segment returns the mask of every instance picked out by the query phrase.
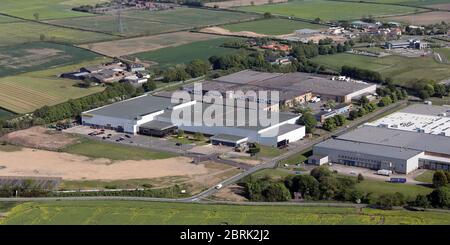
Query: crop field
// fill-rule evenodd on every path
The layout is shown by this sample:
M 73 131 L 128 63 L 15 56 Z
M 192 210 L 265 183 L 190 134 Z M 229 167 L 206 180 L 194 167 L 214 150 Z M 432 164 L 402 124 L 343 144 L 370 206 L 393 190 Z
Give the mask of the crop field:
M 122 29 L 120 29 L 117 21 L 117 17 L 112 15 L 105 15 L 89 17 L 52 20 L 47 22 L 50 23 L 65 26 L 79 28 L 86 30 L 98 31 L 125 36 L 132 36 L 151 35 L 187 29 L 209 25 L 225 24 L 231 22 L 250 20 L 259 16 L 255 14 L 239 13 L 231 14 L 228 12 L 190 8 L 177 8 L 179 9 L 154 12 L 136 10 L 126 11 L 122 12 Z
M 394 21 L 402 23 L 418 25 L 418 24 L 423 25 L 433 24 L 437 23 L 441 23 L 441 21 L 448 22 L 446 23 L 450 22 L 450 14 L 449 12 L 439 11 L 434 11 L 432 12 L 428 12 L 416 14 L 409 15 L 397 16 L 383 18 L 380 20 L 390 21 Z
M 400 4 L 404 5 L 417 6 L 426 6 L 431 5 L 448 3 L 448 0 L 363 0 L 364 2 L 383 3 Z M 360 2 L 360 0 L 349 0 L 351 1 Z
M 90 42 L 95 42 L 116 39 L 117 37 L 106 34 L 76 30 L 32 22 L 24 21 L 18 22 L 0 22 L 0 33 L 2 34 L 0 40 L 0 46 L 12 45 L 36 41 L 42 41 L 41 36 L 46 40 L 68 43 L 78 44 Z
M 450 213 L 436 212 L 415 212 L 403 210 L 388 211 L 365 208 L 361 209 L 337 207 L 276 206 L 255 206 L 167 203 L 119 201 L 60 201 L 54 202 L 25 203 L 15 206 L 7 213 L 5 218 L 0 219 L 0 223 L 5 224 L 124 224 L 183 225 L 216 224 L 246 225 L 281 224 L 302 224 L 306 225 L 317 224 L 350 224 L 354 225 L 359 224 L 450 224 Z
M 450 65 L 437 63 L 432 57 L 427 57 L 409 58 L 393 55 L 385 57 L 379 58 L 343 53 L 334 55 L 318 56 L 312 59 L 315 62 L 333 70 L 340 71 L 341 66 L 345 65 L 357 67 L 364 69 L 368 69 L 380 72 L 385 77 L 391 77 L 397 84 L 408 87 L 410 81 L 417 79 L 432 79 L 436 81 L 440 81 L 449 77 L 450 75 Z
M 86 61 L 79 64 L 57 67 L 45 70 L 25 73 L 16 76 L 0 77 L 0 91 L 5 92 L 0 94 L 0 107 L 18 113 L 27 113 L 46 105 L 51 105 L 60 103 L 72 98 L 77 98 L 102 91 L 104 87 L 80 88 L 75 86 L 76 82 L 72 80 L 58 78 L 57 75 L 64 72 L 74 71 L 85 65 L 95 64 L 107 61 L 101 58 L 90 61 Z
M 308 29 L 323 29 L 327 27 L 325 26 L 319 25 L 306 22 L 302 22 L 293 20 L 274 18 L 271 19 L 259 20 L 249 22 L 245 22 L 234 24 L 227 25 L 221 26 L 225 29 L 229 30 L 233 32 L 248 31 L 258 33 L 258 34 L 275 35 L 289 34 L 295 31 L 295 30 L 307 28 Z
M 94 4 L 106 0 L 34 0 L 30 1 L 18 0 L 1 0 L 1 6 L 0 13 L 3 13 L 23 18 L 30 19 L 35 19 L 35 13 L 37 13 L 40 20 L 49 19 L 64 18 L 86 16 L 90 16 L 91 14 L 82 12 L 72 11 L 71 8 L 75 6 L 79 6 L 85 4 Z
M 173 47 L 198 41 L 220 38 L 219 36 L 193 32 L 189 32 L 181 31 L 182 32 L 177 32 L 161 34 L 149 36 L 125 39 L 96 43 L 81 45 L 80 46 L 94 51 L 103 54 L 116 57 L 155 50 L 169 47 Z
M 417 8 L 410 7 L 375 4 L 359 3 L 353 3 L 333 1 L 315 0 L 307 0 L 301 1 L 295 0 L 287 3 L 283 3 L 270 5 L 250 6 L 237 8 L 240 10 L 261 13 L 269 12 L 273 14 L 288 16 L 292 16 L 300 18 L 313 20 L 318 17 L 323 20 L 347 20 L 358 19 L 362 17 L 371 15 L 377 17 L 410 13 L 414 13 Z
M 76 47 L 58 44 L 39 42 L 29 43 L 5 47 L 0 47 L 0 77 L 13 75 L 19 73 L 34 71 L 49 68 L 55 66 L 61 66 L 71 64 L 75 64 L 85 60 L 90 60 L 98 57 L 98 55 L 94 53 Z
M 207 59 L 214 55 L 221 55 L 229 53 L 237 52 L 237 50 L 235 49 L 220 47 L 225 41 L 234 39 L 236 38 L 218 38 L 204 41 L 200 41 L 174 47 L 159 49 L 154 51 L 139 53 L 132 56 L 138 57 L 142 61 L 149 61 L 156 62 L 158 66 L 162 67 L 184 63 L 187 63 L 195 59 Z

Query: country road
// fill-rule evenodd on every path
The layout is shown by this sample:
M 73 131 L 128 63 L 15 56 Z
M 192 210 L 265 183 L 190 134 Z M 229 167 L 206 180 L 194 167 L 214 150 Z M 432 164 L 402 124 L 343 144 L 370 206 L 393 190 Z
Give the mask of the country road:
M 285 153 L 260 164 L 250 168 L 246 171 L 233 176 L 221 182 L 222 186 L 221 188 L 234 184 L 243 178 L 263 169 L 274 168 L 280 161 L 288 158 L 298 153 L 304 152 L 309 149 L 314 145 L 322 141 L 344 133 L 357 127 L 362 124 L 367 122 L 381 115 L 398 109 L 406 105 L 408 101 L 400 101 L 396 103 L 382 108 L 366 116 L 350 122 L 346 127 L 342 127 L 332 133 L 326 134 L 295 147 L 290 149 Z M 213 186 L 202 192 L 186 198 L 180 198 L 176 199 L 170 198 L 140 197 L 125 196 L 121 197 L 114 196 L 94 197 L 49 197 L 27 198 L 23 197 L 11 198 L 0 198 L 0 202 L 13 201 L 44 201 L 67 200 L 122 200 L 145 201 L 174 202 L 198 202 L 205 198 L 214 194 L 220 190 Z

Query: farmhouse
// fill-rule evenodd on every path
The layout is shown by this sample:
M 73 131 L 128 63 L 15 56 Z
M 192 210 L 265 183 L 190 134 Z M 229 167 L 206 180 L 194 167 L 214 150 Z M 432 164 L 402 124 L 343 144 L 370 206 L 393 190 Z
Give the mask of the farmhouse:
M 450 117 L 441 113 L 449 112 L 448 108 L 425 105 L 414 105 L 402 110 L 402 114 L 394 113 L 374 123 L 370 123 L 353 131 L 318 144 L 313 147 L 313 154 L 319 156 L 328 156 L 330 162 L 373 169 L 385 169 L 406 174 L 411 172 L 418 168 L 450 170 L 450 137 L 436 131 L 441 132 L 450 128 Z M 390 125 L 384 125 L 385 122 L 394 120 L 395 117 L 398 127 Z M 435 132 L 426 132 L 429 127 L 434 128 Z M 435 118 L 427 118 L 431 114 Z
M 302 139 L 305 134 L 305 127 L 294 124 L 301 115 L 288 113 L 266 112 L 256 109 L 242 108 L 198 102 L 194 100 L 173 103 L 170 98 L 147 95 L 137 97 L 81 113 L 83 125 L 113 129 L 122 132 L 134 134 L 138 133 L 155 136 L 163 136 L 177 129 L 181 129 L 187 132 L 200 133 L 210 136 L 214 135 L 214 142 L 229 145 L 231 141 L 238 145 L 245 141 L 259 143 L 265 145 L 278 147 Z M 219 120 L 212 123 L 205 121 L 203 115 L 207 115 L 214 109 L 214 120 Z M 257 120 L 263 113 L 271 119 L 275 119 L 272 124 Z

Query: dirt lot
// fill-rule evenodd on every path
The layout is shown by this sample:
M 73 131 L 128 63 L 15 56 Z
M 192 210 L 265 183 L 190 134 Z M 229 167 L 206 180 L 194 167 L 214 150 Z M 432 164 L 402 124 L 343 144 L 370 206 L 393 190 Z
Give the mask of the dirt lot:
M 428 5 L 427 7 L 437 8 L 439 9 L 446 10 L 450 10 L 450 3 L 446 3 L 448 4 L 440 4 Z
M 269 35 L 260 34 L 253 32 L 248 31 L 232 32 L 226 29 L 219 27 L 208 27 L 200 30 L 200 32 L 207 33 L 223 35 L 232 36 L 252 37 L 265 37 Z
M 61 177 L 65 180 L 112 180 L 157 178 L 168 176 L 200 175 L 210 173 L 204 164 L 192 164 L 190 158 L 184 157 L 178 157 L 160 160 L 141 160 L 112 161 L 108 159 L 91 159 L 87 157 L 65 153 L 40 150 L 36 150 L 24 147 L 21 151 L 0 152 L 0 176 L 20 176 L 43 177 Z
M 231 185 L 222 189 L 213 196 L 214 198 L 218 200 L 229 201 L 239 202 L 248 201 L 243 195 L 244 193 L 244 188 L 240 186 L 236 185 Z
M 197 41 L 201 41 L 215 38 L 219 38 L 216 36 L 206 34 L 189 32 L 177 32 L 173 33 L 170 33 L 150 36 L 126 39 L 114 41 L 103 42 L 81 45 L 79 46 L 108 56 L 116 56 L 116 57 L 138 53 L 143 52 L 155 50 L 168 47 L 173 47 Z
M 55 131 L 50 131 L 45 128 L 41 127 L 33 127 L 28 129 L 17 131 L 10 133 L 0 138 L 0 141 L 4 141 L 14 145 L 19 145 L 32 148 L 44 149 L 51 150 L 55 150 L 63 148 L 68 145 L 76 142 L 76 139 L 71 137 L 70 135 Z
M 436 11 L 434 12 L 429 12 L 412 15 L 399 16 L 386 18 L 387 20 L 394 21 L 403 22 L 416 25 L 419 24 L 426 25 L 431 24 L 440 23 L 441 21 L 450 22 L 450 12 Z
M 267 4 L 271 1 L 269 0 L 230 0 L 232 1 L 215 2 L 205 3 L 205 6 L 212 7 L 217 6 L 220 8 L 227 8 L 243 6 L 256 5 L 262 5 Z M 272 3 L 281 3 L 286 2 L 289 0 L 272 0 Z

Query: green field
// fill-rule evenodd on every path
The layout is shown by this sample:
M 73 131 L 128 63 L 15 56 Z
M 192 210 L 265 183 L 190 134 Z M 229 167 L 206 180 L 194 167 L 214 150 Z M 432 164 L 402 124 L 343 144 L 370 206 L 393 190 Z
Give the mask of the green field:
M 19 22 L 14 22 L 6 23 L 0 22 L 0 31 L 1 35 L 0 42 L 0 46 L 5 46 L 37 41 L 41 41 L 41 35 L 43 35 L 45 41 L 51 41 L 75 44 L 80 44 L 90 42 L 104 41 L 116 39 L 117 37 L 106 34 L 70 29 L 69 28 L 57 27 L 45 24 L 26 21 L 21 21 Z
M 57 67 L 39 71 L 24 73 L 19 75 L 0 78 L 0 91 L 5 92 L 0 94 L 0 107 L 18 113 L 26 113 L 31 112 L 45 105 L 52 105 L 64 102 L 70 99 L 77 98 L 102 91 L 103 87 L 82 88 L 75 86 L 77 81 L 66 79 L 61 79 L 56 76 L 64 72 L 77 71 L 81 66 L 96 64 L 107 61 L 109 59 L 100 58 L 94 60 L 72 65 Z
M 427 170 L 427 171 L 416 177 L 415 180 L 422 182 L 428 183 L 432 183 L 433 178 L 433 174 L 436 172 L 432 170 Z
M 187 63 L 195 59 L 205 59 L 205 60 L 214 55 L 221 55 L 236 52 L 238 51 L 235 49 L 220 47 L 225 41 L 234 39 L 233 38 L 226 37 L 222 38 L 218 38 L 204 41 L 200 41 L 178 46 L 174 47 L 165 48 L 153 51 L 145 52 L 131 55 L 137 57 L 141 60 L 157 62 L 159 66 L 164 67 L 170 66 L 183 63 Z
M 64 148 L 64 151 L 70 153 L 75 154 L 82 155 L 93 158 L 105 158 L 113 160 L 126 160 L 163 159 L 168 158 L 176 156 L 171 153 L 155 151 L 143 148 L 134 147 L 130 146 L 125 146 L 121 144 L 107 143 L 100 142 L 98 141 L 85 139 L 83 138 L 80 143 L 74 144 Z
M 345 53 L 333 55 L 324 55 L 318 56 L 312 59 L 315 62 L 333 70 L 340 71 L 341 66 L 345 65 L 357 67 L 364 69 L 368 69 L 380 72 L 385 77 L 391 77 L 397 84 L 408 87 L 410 81 L 418 79 L 432 79 L 436 81 L 440 81 L 449 77 L 450 77 L 450 65 L 437 63 L 432 57 L 427 57 L 409 58 L 393 55 L 381 58 L 370 57 Z
M 433 189 L 429 187 L 421 186 L 417 185 L 405 184 L 391 183 L 382 181 L 374 180 L 368 180 L 366 179 L 356 185 L 356 189 L 362 192 L 367 193 L 371 192 L 374 196 L 378 196 L 382 194 L 399 192 L 403 194 L 408 198 L 413 199 L 419 194 L 425 195 L 431 193 Z
M 5 218 L 0 218 L 0 223 L 5 224 L 93 224 L 128 224 L 137 225 L 141 224 L 168 225 L 228 224 L 235 225 L 244 224 L 248 225 L 279 224 L 301 224 L 305 225 L 318 224 L 350 224 L 354 225 L 361 224 L 384 224 L 388 225 L 395 224 L 450 224 L 450 213 L 436 212 L 415 212 L 403 210 L 388 211 L 365 208 L 361 209 L 337 207 L 276 206 L 250 206 L 228 205 L 198 204 L 167 203 L 145 202 L 102 201 L 60 201 L 54 202 L 24 203 L 12 208 Z
M 76 47 L 66 45 L 40 42 L 33 43 L 29 43 L 5 47 L 0 47 L 0 77 L 6 76 L 10 76 L 15 74 L 39 70 L 53 67 L 79 63 L 86 60 L 91 60 L 100 56 L 96 54 Z
M 38 13 L 39 17 L 39 20 L 60 18 L 64 18 L 84 16 L 90 16 L 91 14 L 76 11 L 72 11 L 71 8 L 75 6 L 79 6 L 85 4 L 93 4 L 101 2 L 106 0 L 28 0 L 30 1 L 22 0 L 2 0 L 1 3 L 0 13 L 3 13 L 23 18 L 30 19 L 35 19 L 34 13 Z
M 264 5 L 254 6 L 240 7 L 239 10 L 261 13 L 269 12 L 273 14 L 295 17 L 312 20 L 318 17 L 323 20 L 347 20 L 358 19 L 362 17 L 371 15 L 374 16 L 382 16 L 402 14 L 411 13 L 415 12 L 416 8 L 410 7 L 397 6 L 361 3 L 354 3 L 319 0 L 306 0 L 302 1 L 296 0 L 285 3 Z
M 400 4 L 404 5 L 417 6 L 423 6 L 436 4 L 440 4 L 449 3 L 449 1 L 447 0 L 363 0 L 363 2 L 383 3 Z M 349 0 L 351 1 L 360 2 L 360 0 Z
M 8 119 L 14 116 L 15 114 L 9 111 L 5 110 L 1 108 L 0 109 L 0 120 L 3 120 Z
M 122 16 L 122 30 L 118 27 L 117 16 L 107 15 L 67 19 L 60 19 L 48 21 L 50 23 L 59 25 L 109 33 L 125 36 L 134 36 L 151 35 L 192 28 L 210 25 L 224 24 L 232 22 L 252 19 L 259 16 L 254 14 L 238 13 L 233 13 L 232 16 L 229 12 L 208 10 L 192 8 L 178 8 L 174 10 L 170 10 L 153 12 L 138 10 L 123 11 Z
M 258 21 L 244 22 L 235 24 L 225 25 L 221 27 L 229 30 L 233 32 L 247 31 L 254 32 L 260 34 L 273 35 L 277 35 L 288 34 L 294 32 L 295 30 L 307 28 L 308 29 L 322 29 L 327 27 L 325 26 L 319 25 L 306 22 L 303 22 L 292 20 L 276 18 L 271 18 L 273 19 L 257 20 Z

